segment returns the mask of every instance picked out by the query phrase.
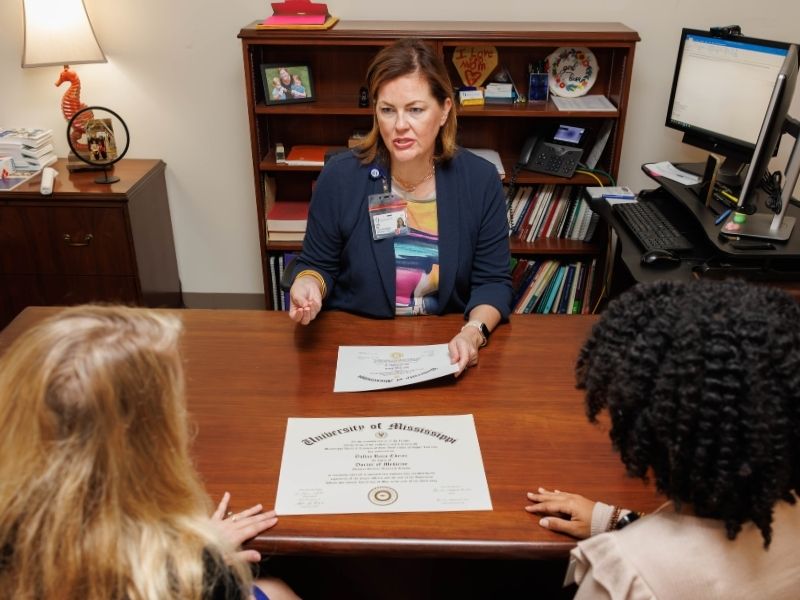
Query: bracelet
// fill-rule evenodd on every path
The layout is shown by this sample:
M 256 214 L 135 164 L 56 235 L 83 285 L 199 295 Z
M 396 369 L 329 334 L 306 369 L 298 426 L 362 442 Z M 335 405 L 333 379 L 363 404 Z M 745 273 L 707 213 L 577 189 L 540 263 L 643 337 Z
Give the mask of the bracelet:
M 605 531 L 611 531 L 615 530 L 619 519 L 620 518 L 621 508 L 617 506 L 614 506 L 614 510 L 608 525 Z
M 307 269 L 302 271 L 295 276 L 295 279 L 305 276 L 309 276 L 315 279 L 319 284 L 322 298 L 324 299 L 326 295 L 326 285 L 325 281 L 321 275 L 317 272 L 311 269 Z
M 630 511 L 618 519 L 614 529 L 618 530 L 622 529 L 631 523 L 638 519 L 645 514 L 640 512 L 634 511 Z

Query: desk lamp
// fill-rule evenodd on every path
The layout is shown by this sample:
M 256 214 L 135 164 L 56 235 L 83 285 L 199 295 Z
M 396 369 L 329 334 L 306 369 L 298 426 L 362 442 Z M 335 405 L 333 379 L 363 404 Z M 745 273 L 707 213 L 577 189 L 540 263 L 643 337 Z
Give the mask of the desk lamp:
M 99 45 L 84 5 L 83 0 L 23 0 L 24 26 L 24 41 L 22 63 L 22 68 L 33 67 L 63 65 L 63 69 L 54 85 L 59 86 L 66 81 L 70 84 L 61 101 L 62 112 L 68 122 L 77 112 L 86 107 L 80 98 L 80 79 L 69 65 L 108 62 Z M 91 110 L 81 114 L 81 123 L 74 124 L 69 133 L 75 146 L 83 149 L 87 145 L 80 140 L 85 131 L 85 125 L 92 117 Z M 87 166 L 70 156 L 68 168 L 72 170 Z

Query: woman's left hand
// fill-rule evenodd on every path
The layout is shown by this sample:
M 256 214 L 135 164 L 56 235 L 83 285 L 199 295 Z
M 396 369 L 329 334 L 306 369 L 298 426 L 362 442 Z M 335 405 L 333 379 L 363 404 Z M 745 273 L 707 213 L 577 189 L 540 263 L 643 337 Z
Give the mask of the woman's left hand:
M 479 330 L 473 327 L 467 327 L 461 331 L 449 342 L 448 347 L 452 363 L 458 363 L 458 370 L 455 374 L 456 378 L 468 367 L 475 366 L 478 361 L 478 357 L 479 349 L 483 341 Z
M 274 510 L 263 512 L 262 504 L 258 504 L 234 514 L 228 511 L 228 507 L 230 500 L 230 494 L 226 491 L 211 518 L 212 521 L 217 524 L 224 537 L 233 545 L 238 548 L 247 540 L 251 539 L 260 533 L 274 526 L 278 520 Z M 261 561 L 261 554 L 256 550 L 238 550 L 235 556 L 240 560 L 255 563 Z

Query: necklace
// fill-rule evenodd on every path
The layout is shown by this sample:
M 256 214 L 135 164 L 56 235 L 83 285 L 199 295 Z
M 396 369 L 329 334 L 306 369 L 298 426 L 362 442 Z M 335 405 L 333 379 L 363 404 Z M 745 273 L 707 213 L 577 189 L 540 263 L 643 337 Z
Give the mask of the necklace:
M 396 183 L 400 185 L 403 189 L 410 193 L 412 193 L 421 185 L 432 178 L 435 172 L 435 168 L 434 164 L 431 164 L 430 171 L 421 179 L 414 184 L 410 184 L 399 178 L 393 175 L 392 176 L 392 180 Z

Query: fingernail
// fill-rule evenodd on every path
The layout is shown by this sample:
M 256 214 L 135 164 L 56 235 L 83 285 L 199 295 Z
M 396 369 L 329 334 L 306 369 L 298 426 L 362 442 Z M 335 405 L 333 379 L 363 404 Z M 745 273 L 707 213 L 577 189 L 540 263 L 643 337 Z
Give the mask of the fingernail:
M 539 493 L 544 493 L 544 491 L 545 491 L 543 487 L 539 487 L 538 489 Z
M 545 528 L 549 528 L 549 519 L 547 518 L 543 518 L 539 520 L 539 525 Z
M 534 494 L 533 492 L 528 492 L 527 495 L 529 498 L 533 498 Z

